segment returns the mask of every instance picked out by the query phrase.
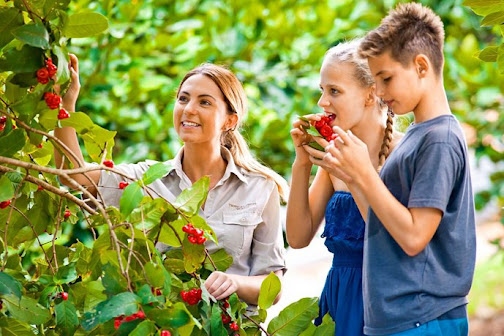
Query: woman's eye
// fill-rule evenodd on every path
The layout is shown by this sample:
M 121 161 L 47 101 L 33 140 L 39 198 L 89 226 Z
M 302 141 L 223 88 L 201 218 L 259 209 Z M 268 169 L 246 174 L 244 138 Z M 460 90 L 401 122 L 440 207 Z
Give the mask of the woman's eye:
M 331 94 L 338 94 L 339 92 L 340 91 L 336 89 L 332 89 L 330 90 Z
M 386 77 L 388 78 L 383 78 L 383 82 L 387 83 L 388 82 L 391 80 L 391 77 Z
M 206 100 L 202 100 L 201 103 L 203 105 L 207 105 L 205 106 L 211 105 L 210 101 Z
M 178 101 L 183 102 L 187 102 L 188 100 L 188 98 L 184 96 L 179 96 L 178 99 Z

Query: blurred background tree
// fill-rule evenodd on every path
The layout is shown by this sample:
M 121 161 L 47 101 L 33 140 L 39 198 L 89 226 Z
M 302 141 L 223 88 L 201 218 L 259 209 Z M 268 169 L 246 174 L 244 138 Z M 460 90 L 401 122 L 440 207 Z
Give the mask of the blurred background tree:
M 294 152 L 289 134 L 295 116 L 320 111 L 316 104 L 319 96 L 318 73 L 323 54 L 331 46 L 341 41 L 361 36 L 376 26 L 390 8 L 403 1 L 385 0 L 381 1 L 353 0 L 332 1 L 256 0 L 245 1 L 227 0 L 107 0 L 103 1 L 73 0 L 70 5 L 72 9 L 80 12 L 87 9 L 101 13 L 109 19 L 110 28 L 107 33 L 96 37 L 71 41 L 69 49 L 80 57 L 83 88 L 77 109 L 88 113 L 94 121 L 107 129 L 118 132 L 114 155 L 115 162 L 149 159 L 165 160 L 171 158 L 180 146 L 172 126 L 172 111 L 176 86 L 185 72 L 204 61 L 224 64 L 236 72 L 244 84 L 250 100 L 250 112 L 244 127 L 244 133 L 256 155 L 265 163 L 289 179 Z M 491 44 L 500 44 L 502 40 L 501 24 L 483 25 L 481 16 L 491 12 L 488 1 L 425 0 L 420 2 L 433 8 L 442 18 L 446 31 L 445 54 L 445 84 L 453 112 L 466 127 L 469 143 L 478 160 L 498 164 L 504 156 L 503 124 L 504 116 L 500 111 L 503 100 L 504 86 L 497 62 L 484 62 L 478 59 L 479 51 Z M 488 203 L 504 205 L 504 168 L 497 165 L 490 176 L 489 187 L 477 193 L 477 206 L 480 210 Z M 411 120 L 407 117 L 399 120 L 400 127 L 405 128 Z

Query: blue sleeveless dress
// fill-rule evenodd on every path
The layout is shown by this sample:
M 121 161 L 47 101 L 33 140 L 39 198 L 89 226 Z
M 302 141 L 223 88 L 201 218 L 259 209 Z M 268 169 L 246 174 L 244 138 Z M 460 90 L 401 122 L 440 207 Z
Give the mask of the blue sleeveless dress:
M 319 316 L 315 321 L 316 325 L 320 324 L 324 315 L 328 312 L 336 323 L 335 336 L 363 336 L 363 314 L 362 281 L 363 249 L 365 223 L 351 194 L 343 191 L 336 191 L 332 196 L 326 207 L 325 214 L 325 226 L 322 236 L 325 240 L 325 244 L 329 251 L 334 254 L 331 268 L 327 276 L 325 285 L 319 301 Z

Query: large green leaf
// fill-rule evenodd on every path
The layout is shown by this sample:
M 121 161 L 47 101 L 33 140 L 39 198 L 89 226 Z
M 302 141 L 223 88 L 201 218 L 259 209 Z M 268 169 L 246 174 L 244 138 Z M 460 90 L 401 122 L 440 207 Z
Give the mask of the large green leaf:
M 12 183 L 8 176 L 4 174 L 0 178 L 0 201 L 4 201 L 10 199 L 12 199 L 14 195 L 14 188 Z
M 146 314 L 147 316 L 155 321 L 159 326 L 163 327 L 172 328 L 176 329 L 185 325 L 192 322 L 191 321 L 190 315 L 185 306 L 182 302 L 177 302 L 169 308 L 152 310 Z
M 17 152 L 23 148 L 26 142 L 26 135 L 23 129 L 14 129 L 5 136 L 0 137 L 0 156 L 9 157 L 13 157 Z
M 272 306 L 281 289 L 281 283 L 279 277 L 275 273 L 271 272 L 263 281 L 260 288 L 260 292 L 258 300 L 258 306 L 263 309 L 267 310 Z
M 55 305 L 56 325 L 56 329 L 60 331 L 62 335 L 73 335 L 75 331 L 79 325 L 79 321 L 76 309 L 74 305 L 71 301 L 63 301 Z
M 210 255 L 213 262 L 212 264 L 209 259 L 205 259 L 204 266 L 207 270 L 214 271 L 214 265 L 218 268 L 216 269 L 220 271 L 224 271 L 226 270 L 232 265 L 233 261 L 233 257 L 229 254 L 227 253 L 225 249 L 220 249 Z
M 92 329 L 99 324 L 103 323 L 115 317 L 123 315 L 126 316 L 132 315 L 138 311 L 138 307 L 140 300 L 136 295 L 130 292 L 123 292 L 112 297 L 108 300 L 97 305 L 94 311 L 84 314 L 84 320 L 80 323 L 84 329 L 88 331 Z
M 100 34 L 101 33 L 108 29 L 108 19 L 104 16 L 98 13 L 90 12 L 88 13 L 78 13 L 70 16 L 68 19 L 66 24 L 63 28 L 63 32 L 66 37 L 73 38 L 77 38 L 88 37 Z
M 147 171 L 143 174 L 142 181 L 145 186 L 146 186 L 150 184 L 156 180 L 166 175 L 172 168 L 172 166 L 167 163 L 163 162 L 159 162 L 149 167 Z
M 12 30 L 23 25 L 23 17 L 21 12 L 14 8 L 8 8 L 2 7 L 0 10 L 0 49 L 10 42 L 14 37 Z
M 119 202 L 121 214 L 126 217 L 136 208 L 138 207 L 143 197 L 144 197 L 142 188 L 140 185 L 139 181 L 134 181 L 136 182 L 130 184 L 124 189 L 120 199 L 120 204 Z
M 19 299 L 18 297 L 12 295 L 8 295 L 3 297 L 3 301 L 7 308 L 12 318 L 25 322 L 32 324 L 41 324 L 45 323 L 50 320 L 51 314 L 49 310 L 37 303 L 37 301 L 29 297 L 23 296 Z
M 303 298 L 289 305 L 280 312 L 278 316 L 272 319 L 268 325 L 267 330 L 269 334 L 280 336 L 285 336 L 296 335 L 299 331 L 307 328 L 309 324 L 311 324 L 313 319 L 317 317 L 319 309 L 318 304 L 318 298 Z
M 19 40 L 30 46 L 44 49 L 48 49 L 50 47 L 49 42 L 49 34 L 46 29 L 44 25 L 40 23 L 35 23 L 31 24 L 27 24 L 12 30 L 12 34 Z
M 0 272 L 0 295 L 3 296 L 11 295 L 18 298 L 21 298 L 22 293 L 21 292 L 22 287 L 20 283 L 18 281 L 8 274 L 4 272 Z
M 42 53 L 43 53 L 42 49 L 26 45 L 19 49 L 11 49 L 4 53 L 3 57 L 0 60 L 0 72 L 5 71 L 10 71 L 22 73 L 33 72 L 37 71 L 41 65 Z
M 208 193 L 209 183 L 210 180 L 208 176 L 205 176 L 197 181 L 190 187 L 182 191 L 173 203 L 173 205 L 184 213 L 189 216 L 193 216 L 197 214 L 200 210 L 201 206 L 205 200 Z
M 3 315 L 0 319 L 0 329 L 2 336 L 34 336 L 36 335 L 33 331 L 31 327 L 28 323 L 24 323 L 18 320 Z
M 226 327 L 223 324 L 221 316 L 222 312 L 222 310 L 220 306 L 216 304 L 215 304 L 211 306 L 211 310 L 210 331 L 210 335 L 223 336 L 227 336 L 228 334 Z
M 147 320 L 140 322 L 137 326 L 136 326 L 134 330 L 129 333 L 129 336 L 138 336 L 153 335 L 155 334 L 157 329 L 155 323 L 151 321 Z
M 483 49 L 478 56 L 480 60 L 487 62 L 495 62 L 497 59 L 499 54 L 498 50 L 500 49 L 496 46 L 490 46 Z

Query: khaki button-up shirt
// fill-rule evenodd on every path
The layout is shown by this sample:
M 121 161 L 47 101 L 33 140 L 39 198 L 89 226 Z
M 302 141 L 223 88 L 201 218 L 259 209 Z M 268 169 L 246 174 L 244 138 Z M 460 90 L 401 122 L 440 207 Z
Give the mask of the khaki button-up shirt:
M 240 167 L 236 166 L 230 152 L 222 146 L 221 154 L 228 163 L 223 177 L 208 193 L 204 209 L 200 209 L 200 214 L 215 231 L 219 246 L 208 240 L 205 244 L 210 253 L 223 247 L 233 258 L 233 263 L 226 272 L 241 275 L 265 275 L 272 271 L 285 270 L 285 253 L 280 214 L 280 202 L 278 190 L 274 181 L 256 173 L 251 173 Z M 173 167 L 167 175 L 148 186 L 169 201 L 173 201 L 182 191 L 193 184 L 183 171 L 181 161 L 183 153 L 183 147 L 174 159 L 167 162 Z M 122 191 L 118 186 L 123 177 L 103 170 L 100 177 L 99 188 L 105 205 L 113 205 L 118 207 Z M 157 161 L 148 161 L 135 164 L 121 164 L 114 167 L 134 179 L 140 179 L 148 168 Z

